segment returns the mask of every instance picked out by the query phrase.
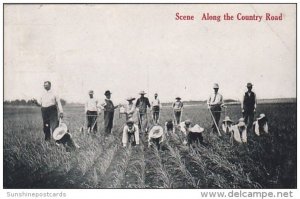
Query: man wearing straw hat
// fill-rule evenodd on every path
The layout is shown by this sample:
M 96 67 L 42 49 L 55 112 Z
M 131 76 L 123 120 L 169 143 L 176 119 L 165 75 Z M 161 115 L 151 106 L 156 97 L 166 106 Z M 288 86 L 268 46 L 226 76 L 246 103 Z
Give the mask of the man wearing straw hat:
M 114 111 L 119 106 L 114 106 L 114 105 L 111 99 L 111 94 L 112 94 L 108 89 L 104 94 L 106 97 L 105 101 L 101 106 L 103 107 L 104 113 L 104 126 L 105 130 L 104 130 L 106 135 L 107 135 L 111 134 L 112 126 L 113 128 Z
M 201 144 L 203 144 L 203 137 L 202 133 L 204 132 L 204 128 L 201 127 L 197 124 L 196 123 L 193 127 L 189 128 L 189 130 L 187 136 L 187 142 L 189 147 L 194 147 L 197 143 L 198 141 Z
M 90 90 L 89 93 L 89 99 L 86 101 L 85 106 L 85 111 L 87 118 L 87 126 L 88 132 L 94 131 L 92 132 L 96 133 L 97 131 L 97 125 L 98 107 L 98 101 L 93 97 L 94 93 L 93 90 Z
M 217 83 L 214 83 L 213 87 L 214 91 L 214 93 L 210 95 L 207 101 L 209 111 L 211 111 L 213 118 L 214 121 L 215 119 L 215 124 L 213 121 L 212 128 L 212 132 L 217 132 L 218 126 L 220 119 L 222 107 L 224 106 L 223 97 L 219 92 L 218 94 L 219 86 Z
M 148 98 L 143 95 L 147 94 L 143 91 L 142 90 L 139 94 L 142 96 L 137 100 L 136 105 L 136 106 L 138 109 L 139 126 L 142 134 L 146 132 L 146 128 L 148 123 L 147 112 L 147 108 L 150 108 L 150 103 Z
M 230 118 L 229 116 L 225 116 L 225 117 L 222 123 L 222 129 L 225 134 L 230 134 L 232 132 L 232 128 L 233 122 Z
M 179 125 L 181 121 L 183 107 L 183 103 L 181 102 L 181 98 L 179 97 L 174 98 L 177 100 L 173 103 L 173 106 L 172 104 L 174 118 L 175 122 L 173 122 L 177 125 Z
M 80 148 L 78 144 L 76 144 L 72 137 L 72 135 L 70 134 L 66 124 L 60 121 L 62 120 L 60 118 L 59 126 L 54 130 L 53 135 L 53 139 L 55 140 L 57 145 L 63 144 L 63 146 L 65 146 L 67 152 L 70 152 L 71 150 L 78 149 Z
M 247 83 L 247 87 L 248 91 L 246 92 L 245 93 L 243 97 L 243 101 L 241 104 L 242 113 L 245 120 L 246 126 L 247 124 L 247 129 L 250 130 L 252 126 L 254 118 L 254 114 L 256 111 L 257 102 L 256 98 L 256 94 L 252 91 L 252 87 L 253 87 L 252 83 Z
M 137 113 L 135 105 L 133 102 L 135 99 L 134 97 L 128 97 L 126 100 L 128 101 L 128 105 L 127 103 L 125 110 L 126 118 L 126 120 L 132 119 L 136 124 L 138 122 L 137 115 Z
M 59 123 L 58 116 L 58 112 L 60 118 L 63 118 L 63 111 L 60 99 L 57 94 L 55 94 L 51 88 L 51 82 L 49 81 L 45 81 L 44 84 L 44 88 L 45 90 L 40 100 L 40 103 L 43 121 L 43 129 L 45 136 L 45 140 L 48 141 L 50 140 L 52 134 Z
M 247 143 L 247 132 L 246 125 L 244 121 L 244 118 L 240 118 L 238 124 L 237 124 L 232 127 L 232 131 L 231 142 L 232 144 L 234 140 L 239 143 Z
M 163 127 L 162 127 L 159 125 L 155 125 L 150 129 L 148 137 L 148 147 L 152 146 L 154 143 L 159 151 L 160 150 L 160 146 L 164 140 L 165 138 Z
M 268 121 L 265 114 L 263 113 L 261 113 L 257 119 L 253 124 L 253 129 L 255 133 L 257 136 L 264 135 L 268 135 L 269 131 L 268 133 Z

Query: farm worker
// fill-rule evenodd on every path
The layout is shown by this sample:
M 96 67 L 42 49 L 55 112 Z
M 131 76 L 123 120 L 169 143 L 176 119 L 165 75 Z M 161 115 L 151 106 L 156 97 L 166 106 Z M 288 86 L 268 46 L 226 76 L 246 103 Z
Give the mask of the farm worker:
M 238 124 L 234 125 L 233 124 L 232 130 L 231 143 L 233 143 L 233 139 L 239 143 L 247 143 L 247 130 L 246 125 L 244 121 L 244 118 L 240 118 Z
M 58 114 L 60 118 L 63 118 L 63 111 L 60 99 L 58 95 L 52 90 L 51 89 L 51 82 L 49 81 L 45 81 L 44 84 L 44 88 L 45 90 L 41 97 L 40 102 L 41 109 L 43 122 L 43 129 L 45 136 L 45 141 L 49 141 L 53 132 L 58 125 L 59 123 L 58 116 Z
M 179 129 L 181 133 L 181 140 L 183 140 L 183 144 L 185 145 L 187 144 L 187 140 L 186 139 L 189 132 L 189 130 L 191 126 L 191 121 L 189 120 L 185 120 L 185 121 L 180 123 L 179 125 Z
M 214 93 L 210 95 L 207 101 L 208 107 L 209 110 L 211 111 L 216 123 L 216 126 L 213 121 L 212 125 L 212 132 L 217 132 L 217 129 L 219 124 L 221 112 L 222 107 L 224 106 L 223 97 L 219 92 L 218 94 L 219 86 L 216 82 L 213 86 L 214 92 Z
M 147 107 L 150 108 L 150 103 L 148 98 L 143 95 L 147 94 L 143 91 L 142 90 L 139 94 L 142 96 L 137 100 L 136 105 L 136 106 L 138 109 L 139 129 L 140 128 L 142 134 L 144 134 L 147 130 L 148 121 L 147 114 Z
M 159 125 L 155 124 L 150 130 L 148 136 L 148 147 L 152 146 L 153 144 L 156 145 L 157 149 L 160 150 L 160 146 L 161 144 L 164 140 L 165 139 L 163 127 L 162 127 Z
M 128 97 L 126 100 L 128 101 L 128 105 L 127 103 L 125 110 L 126 116 L 126 120 L 132 119 L 136 124 L 138 121 L 137 115 L 137 111 L 134 103 L 132 102 L 136 99 L 133 97 Z
M 202 144 L 203 144 L 203 139 L 202 132 L 204 132 L 204 128 L 201 127 L 197 124 L 196 123 L 193 127 L 189 128 L 187 135 L 187 142 L 189 147 L 193 146 L 199 142 Z
M 257 119 L 253 124 L 254 131 L 257 136 L 268 134 L 268 126 L 267 119 L 264 113 L 261 113 Z
M 69 132 L 68 128 L 67 128 L 66 124 L 62 123 L 60 119 L 60 121 L 58 127 L 54 130 L 53 134 L 53 138 L 56 142 L 57 145 L 63 144 L 65 147 L 67 151 L 69 151 L 80 148 L 75 142 L 72 138 L 72 136 Z
M 161 106 L 160 100 L 158 99 L 158 95 L 156 92 L 154 95 L 154 99 L 151 104 L 152 106 L 152 113 L 153 121 L 156 123 L 160 122 L 159 121 L 159 117 Z
M 177 100 L 172 104 L 173 111 L 175 122 L 176 125 L 180 124 L 181 116 L 183 108 L 183 103 L 181 102 L 181 98 L 179 97 L 174 98 Z
M 119 107 L 114 105 L 111 99 L 111 94 L 112 94 L 108 89 L 104 94 L 106 97 L 105 102 L 102 104 L 101 105 L 104 111 L 104 126 L 106 135 L 110 134 L 113 126 L 114 112 L 115 109 Z
M 122 142 L 124 147 L 126 147 L 128 143 L 131 143 L 132 146 L 139 145 L 139 129 L 138 127 L 134 122 L 132 118 L 128 119 L 130 120 L 127 120 L 126 124 L 123 129 Z
M 87 126 L 88 132 L 93 131 L 95 134 L 97 131 L 97 122 L 98 108 L 98 101 L 94 98 L 94 94 L 93 90 L 90 90 L 89 93 L 89 97 L 86 102 L 85 105 L 85 113 L 87 117 Z
M 257 104 L 256 95 L 252 90 L 253 85 L 251 84 L 253 83 L 247 83 L 247 87 L 248 91 L 244 93 L 243 100 L 241 104 L 241 108 L 243 116 L 245 120 L 246 126 L 247 124 L 247 129 L 250 130 L 252 126 L 254 117 L 254 113 L 256 112 L 256 108 Z
M 174 123 L 173 123 L 172 119 L 170 119 L 166 121 L 165 126 L 165 132 L 168 134 L 175 133 Z
M 229 116 L 225 116 L 225 118 L 222 123 L 222 129 L 225 134 L 228 134 L 232 132 L 233 121 L 231 120 Z

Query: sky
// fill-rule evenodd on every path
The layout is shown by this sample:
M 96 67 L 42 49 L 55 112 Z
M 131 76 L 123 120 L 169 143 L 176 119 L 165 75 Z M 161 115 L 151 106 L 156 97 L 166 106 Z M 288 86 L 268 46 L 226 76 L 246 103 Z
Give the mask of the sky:
M 129 96 L 138 97 L 138 93 L 142 90 L 146 90 L 148 98 L 153 99 L 153 94 L 157 92 L 161 101 L 166 102 L 173 101 L 175 97 L 179 96 L 184 100 L 206 100 L 212 91 L 213 83 L 218 83 L 220 87 L 219 92 L 227 99 L 239 99 L 246 90 L 246 82 L 252 82 L 258 98 L 283 98 L 296 97 L 296 5 L 271 4 L 250 5 L 244 4 L 237 5 L 179 4 L 142 4 L 128 5 L 124 4 L 114 5 L 9 5 L 5 4 L 4 9 L 4 100 L 40 98 L 43 88 L 43 82 L 48 80 L 52 82 L 53 88 L 58 95 L 69 102 L 84 102 L 88 95 L 88 90 L 94 90 L 96 99 L 104 99 L 104 90 L 111 90 L 113 101 L 122 102 Z M 263 15 L 267 12 L 276 15 L 283 14 L 283 21 L 223 21 L 208 21 L 200 20 L 204 12 L 213 15 L 222 15 L 228 13 L 235 17 L 239 12 L 243 15 Z M 185 15 L 194 15 L 195 21 L 183 21 L 175 20 L 176 12 Z

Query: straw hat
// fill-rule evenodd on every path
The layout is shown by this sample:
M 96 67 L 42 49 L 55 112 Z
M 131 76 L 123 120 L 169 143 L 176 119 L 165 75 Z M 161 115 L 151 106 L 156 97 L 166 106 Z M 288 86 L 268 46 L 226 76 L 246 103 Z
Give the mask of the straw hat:
M 204 130 L 205 129 L 201 127 L 197 124 L 192 127 L 188 129 L 190 130 L 188 131 L 195 133 L 202 133 Z
M 113 94 L 108 90 L 106 90 L 104 94 L 106 96 L 110 94 Z
M 147 93 L 145 91 L 141 91 L 139 94 L 141 95 L 145 95 Z
M 95 91 L 91 90 L 90 89 L 89 94 L 94 94 L 94 92 Z
M 213 88 L 214 89 L 219 89 L 219 85 L 216 83 L 214 83 Z
M 237 125 L 238 127 L 242 127 L 246 126 L 245 121 L 244 123 L 244 118 L 240 118 L 238 124 Z
M 225 116 L 224 121 L 223 119 L 223 123 L 226 122 L 228 122 L 233 123 L 233 122 L 230 118 L 229 116 Z
M 261 113 L 257 119 L 258 120 L 260 120 L 266 117 L 267 116 L 263 113 Z
M 156 94 L 155 92 L 154 96 L 158 96 L 157 92 Z
M 246 87 L 252 87 L 253 85 L 253 84 L 249 82 L 249 84 L 248 82 Z
M 60 123 L 60 125 L 54 130 L 53 135 L 53 139 L 55 140 L 59 140 L 66 134 L 68 129 L 67 130 L 67 125 L 64 123 Z
M 153 126 L 150 131 L 149 134 L 150 137 L 153 138 L 158 138 L 162 136 L 163 134 L 163 128 L 161 126 L 155 125 L 157 126 Z
M 129 97 L 125 100 L 130 101 L 132 101 L 136 99 L 137 98 L 131 97 Z

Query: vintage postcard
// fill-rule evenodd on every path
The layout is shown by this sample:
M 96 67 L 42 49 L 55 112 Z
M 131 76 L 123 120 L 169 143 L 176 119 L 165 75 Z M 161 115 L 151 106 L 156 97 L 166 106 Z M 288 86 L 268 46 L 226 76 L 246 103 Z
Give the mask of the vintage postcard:
M 4 64 L 3 77 L 4 81 L 3 120 L 3 189 L 115 189 L 232 189 L 297 189 L 297 147 L 296 40 L 297 4 L 11 4 L 7 3 L 3 5 L 4 19 Z M 241 192 L 231 193 L 236 197 L 246 197 Z M 287 191 L 273 197 L 285 197 Z M 13 193 L 8 197 L 18 197 Z

